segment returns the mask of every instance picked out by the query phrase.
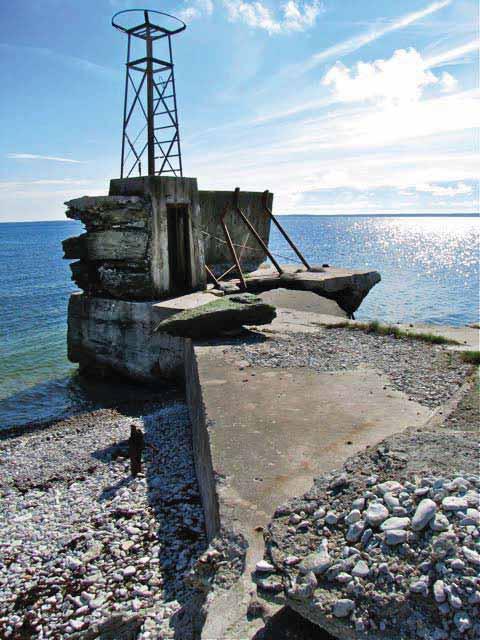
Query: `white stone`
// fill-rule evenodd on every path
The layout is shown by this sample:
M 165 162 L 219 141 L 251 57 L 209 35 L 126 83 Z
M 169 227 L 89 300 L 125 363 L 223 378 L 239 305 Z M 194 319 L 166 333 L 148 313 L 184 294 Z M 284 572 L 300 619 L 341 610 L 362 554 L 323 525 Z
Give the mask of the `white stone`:
M 364 578 L 368 576 L 370 572 L 368 564 L 363 560 L 361 560 L 357 562 L 352 571 L 352 575 L 356 577 Z
M 388 492 L 384 494 L 383 498 L 384 502 L 388 508 L 388 509 L 392 510 L 395 508 L 400 506 L 400 502 L 398 498 L 391 493 L 389 492 Z
M 256 563 L 256 571 L 259 572 L 270 572 L 274 571 L 274 566 L 270 563 L 265 560 L 262 560 Z
M 442 508 L 447 511 L 455 511 L 466 510 L 468 507 L 468 502 L 465 498 L 456 496 L 446 496 L 442 501 Z
M 361 518 L 361 512 L 357 509 L 352 509 L 345 519 L 346 524 L 352 524 L 360 520 Z
M 386 545 L 393 546 L 405 543 L 407 539 L 407 531 L 400 529 L 390 529 L 386 531 L 385 538 Z
M 355 608 L 355 602 L 349 599 L 340 599 L 335 602 L 333 609 L 333 614 L 335 617 L 342 618 L 349 616 L 353 612 Z
M 420 501 L 418 505 L 414 515 L 412 519 L 412 529 L 416 531 L 420 531 L 424 529 L 435 516 L 437 508 L 436 503 L 432 500 L 427 498 Z
M 473 550 L 463 545 L 462 549 L 464 556 L 469 563 L 478 566 L 480 566 L 480 554 Z
M 409 527 L 411 522 L 409 518 L 403 517 L 390 517 L 382 523 L 381 528 L 384 531 L 405 529 Z
M 338 521 L 338 516 L 333 511 L 329 511 L 326 515 L 325 518 L 325 522 L 330 525 L 335 525 Z
M 349 542 L 357 542 L 361 537 L 365 528 L 365 521 L 361 520 L 349 526 L 346 536 L 346 540 Z
M 300 564 L 299 567 L 300 572 L 306 574 L 312 571 L 315 575 L 319 575 L 325 572 L 332 564 L 328 549 L 328 541 L 323 538 L 318 551 L 308 555 L 304 559 Z
M 377 502 L 373 502 L 368 505 L 365 516 L 367 521 L 370 525 L 374 527 L 378 526 L 388 518 L 389 512 L 387 508 L 381 503 Z
M 378 488 L 382 495 L 388 492 L 393 494 L 398 493 L 403 490 L 403 486 L 399 482 L 395 481 L 387 481 L 380 484 L 379 483 Z
M 442 580 L 438 580 L 434 583 L 433 587 L 434 597 L 436 602 L 438 603 L 442 603 L 446 601 L 445 584 Z
M 429 522 L 430 528 L 434 531 L 446 531 L 450 528 L 450 523 L 448 519 L 445 515 L 441 513 L 437 513 L 433 519 Z

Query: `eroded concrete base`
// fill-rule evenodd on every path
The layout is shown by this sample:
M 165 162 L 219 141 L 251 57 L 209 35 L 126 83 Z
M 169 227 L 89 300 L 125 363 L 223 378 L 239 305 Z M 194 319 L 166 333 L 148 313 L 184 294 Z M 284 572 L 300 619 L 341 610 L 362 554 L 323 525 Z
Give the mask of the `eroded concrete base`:
M 202 305 L 217 299 L 213 295 L 206 293 L 197 293 L 159 302 L 135 302 L 90 296 L 83 293 L 75 293 L 70 297 L 68 312 L 68 356 L 71 362 L 79 363 L 81 372 L 107 375 L 111 373 L 119 374 L 134 380 L 145 382 L 155 382 L 162 378 L 184 380 L 184 357 L 185 339 L 154 331 L 160 322 L 180 311 Z

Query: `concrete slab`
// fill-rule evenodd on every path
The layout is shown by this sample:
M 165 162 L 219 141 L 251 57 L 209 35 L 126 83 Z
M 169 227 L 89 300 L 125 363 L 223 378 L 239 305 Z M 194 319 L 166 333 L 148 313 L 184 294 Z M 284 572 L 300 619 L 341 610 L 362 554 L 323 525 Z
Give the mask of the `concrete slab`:
M 299 291 L 279 288 L 273 290 L 260 293 L 259 297 L 266 302 L 273 305 L 278 308 L 287 309 L 312 313 L 333 315 L 345 319 L 347 315 L 336 302 L 309 291 Z
M 372 287 L 382 280 L 378 271 L 344 269 L 332 267 L 314 267 L 312 271 L 307 271 L 304 267 L 300 268 L 296 265 L 281 265 L 283 273 L 281 275 L 273 268 L 261 268 L 248 274 L 247 282 L 248 290 L 254 293 L 270 290 L 276 288 L 281 288 L 313 292 L 321 296 L 335 300 L 342 309 L 348 314 L 353 314 L 358 308 Z M 238 280 L 234 279 L 230 281 L 238 285 Z
M 216 300 L 216 296 L 208 291 L 199 291 L 180 296 L 178 296 L 163 300 L 153 305 L 155 310 L 160 312 L 164 310 L 172 311 L 176 313 L 188 309 L 192 309 Z
M 263 554 L 262 527 L 267 524 L 276 506 L 308 489 L 316 475 L 341 465 L 347 457 L 409 426 L 422 426 L 432 414 L 429 410 L 412 401 L 403 393 L 389 389 L 384 375 L 370 369 L 330 373 L 319 373 L 304 369 L 283 370 L 257 367 L 244 368 L 227 346 L 191 346 L 187 367 L 187 394 L 191 412 L 196 469 L 206 514 L 208 535 L 211 539 L 222 527 L 242 533 L 249 545 L 246 570 L 238 585 L 212 603 L 202 637 L 221 639 L 252 638 L 245 630 L 253 627 L 244 619 L 251 589 L 250 573 Z

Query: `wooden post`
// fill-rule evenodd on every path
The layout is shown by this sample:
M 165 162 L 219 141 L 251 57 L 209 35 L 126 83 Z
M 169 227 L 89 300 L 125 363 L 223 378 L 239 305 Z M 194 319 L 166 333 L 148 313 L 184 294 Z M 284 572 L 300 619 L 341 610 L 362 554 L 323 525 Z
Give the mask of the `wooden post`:
M 131 473 L 135 478 L 142 470 L 142 454 L 144 447 L 144 436 L 143 431 L 134 424 L 131 424 L 131 431 L 129 441 L 129 452 Z

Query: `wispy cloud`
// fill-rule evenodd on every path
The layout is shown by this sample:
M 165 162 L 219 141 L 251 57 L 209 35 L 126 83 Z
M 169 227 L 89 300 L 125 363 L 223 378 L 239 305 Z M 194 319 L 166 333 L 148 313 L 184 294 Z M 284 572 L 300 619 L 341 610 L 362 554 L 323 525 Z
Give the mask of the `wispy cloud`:
M 266 31 L 270 34 L 284 34 L 304 31 L 314 26 L 318 17 L 323 11 L 323 6 L 320 0 L 288 0 L 283 2 L 279 10 L 275 11 L 259 0 L 252 1 L 248 0 L 217 0 L 217 4 L 226 10 L 228 21 L 242 23 L 252 28 Z M 186 6 L 180 10 L 179 17 L 184 20 L 193 20 L 213 13 L 215 6 L 214 0 L 189 0 Z
M 480 39 L 476 39 L 463 45 L 445 51 L 436 55 L 426 58 L 425 63 L 425 68 L 435 68 L 451 62 L 460 59 L 469 54 L 480 49 Z
M 29 53 L 35 55 L 53 59 L 58 62 L 72 66 L 85 71 L 107 75 L 111 75 L 116 74 L 116 70 L 90 61 L 86 59 L 56 51 L 43 47 L 36 47 L 25 45 L 15 44 L 0 42 L 0 50 L 9 51 L 18 51 L 22 53 Z
M 213 0 L 188 0 L 188 5 L 177 12 L 178 17 L 186 22 L 194 20 L 201 17 L 203 15 L 211 15 L 214 9 L 214 5 Z
M 295 66 L 295 72 L 306 72 L 316 67 L 326 60 L 337 57 L 337 58 L 351 53 L 372 42 L 390 33 L 404 28 L 444 8 L 452 3 L 452 0 L 437 0 L 421 10 L 407 14 L 386 25 L 382 24 L 319 52 L 310 57 L 307 61 Z
M 318 17 L 322 10 L 322 6 L 319 0 L 313 0 L 309 2 L 299 2 L 295 0 L 290 0 L 284 3 L 279 13 L 275 14 L 263 3 L 258 1 L 252 2 L 241 0 L 222 0 L 225 7 L 230 21 L 242 22 L 251 27 L 265 30 L 271 34 L 277 34 L 303 31 L 314 26 Z
M 68 158 L 53 156 L 48 156 L 36 154 L 26 153 L 9 153 L 6 157 L 10 159 L 21 160 L 36 160 L 57 162 L 64 163 L 84 164 L 86 162 Z
M 416 185 L 415 188 L 417 192 L 429 193 L 435 196 L 448 197 L 455 197 L 461 195 L 468 195 L 472 193 L 473 187 L 464 183 L 459 183 L 449 186 L 444 186 L 432 184 Z

